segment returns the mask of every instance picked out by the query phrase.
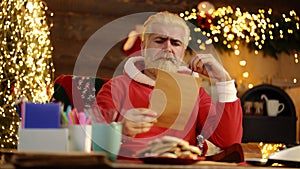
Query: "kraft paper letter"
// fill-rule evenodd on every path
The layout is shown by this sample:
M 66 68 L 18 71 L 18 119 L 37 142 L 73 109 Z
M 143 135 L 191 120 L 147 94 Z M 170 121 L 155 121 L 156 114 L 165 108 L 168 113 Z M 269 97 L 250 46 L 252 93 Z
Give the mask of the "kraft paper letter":
M 150 99 L 150 106 L 149 108 L 157 112 L 159 116 L 157 123 L 153 124 L 156 126 L 174 129 L 179 130 L 183 130 L 187 123 L 193 110 L 198 97 L 199 90 L 201 82 L 201 78 L 196 78 L 190 75 L 160 71 L 159 70 L 155 86 Z

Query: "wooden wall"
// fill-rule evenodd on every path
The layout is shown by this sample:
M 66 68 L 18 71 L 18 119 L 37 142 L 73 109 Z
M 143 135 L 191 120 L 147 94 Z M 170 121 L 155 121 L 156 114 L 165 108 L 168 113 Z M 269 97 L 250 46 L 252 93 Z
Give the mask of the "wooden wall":
M 119 18 L 132 14 L 142 12 L 152 12 L 166 10 L 174 12 L 182 12 L 197 6 L 200 1 L 190 0 L 107 0 L 45 0 L 50 10 L 54 15 L 53 17 L 49 17 L 53 22 L 54 26 L 51 30 L 51 40 L 54 48 L 53 55 L 53 59 L 56 71 L 55 76 L 62 74 L 73 74 L 74 66 L 81 50 L 86 42 L 93 34 L 104 26 Z M 209 0 L 216 8 L 230 5 L 234 7 L 239 7 L 243 10 L 254 11 L 254 13 L 257 9 L 273 7 L 275 13 L 280 13 L 292 9 L 299 10 L 300 1 L 296 0 L 283 1 L 279 0 L 268 1 L 254 0 L 250 1 L 232 0 L 223 1 L 215 0 Z M 112 77 L 114 70 L 124 58 L 124 53 L 120 50 L 125 39 L 122 36 L 119 40 L 105 56 L 101 63 L 97 72 L 97 76 Z M 133 20 L 119 27 L 128 30 L 134 29 L 134 24 L 139 21 Z M 103 44 L 110 39 L 102 39 Z

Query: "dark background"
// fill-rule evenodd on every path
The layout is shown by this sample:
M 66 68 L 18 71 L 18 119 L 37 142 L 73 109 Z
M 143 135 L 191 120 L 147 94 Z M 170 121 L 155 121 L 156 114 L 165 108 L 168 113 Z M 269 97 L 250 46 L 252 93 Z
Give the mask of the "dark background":
M 118 18 L 131 14 L 142 12 L 151 12 L 168 10 L 172 12 L 179 13 L 196 7 L 201 0 L 197 1 L 198 0 L 45 0 L 49 8 L 49 11 L 53 13 L 54 17 L 49 17 L 54 25 L 51 31 L 51 40 L 54 48 L 53 55 L 53 60 L 56 71 L 55 73 L 55 77 L 61 74 L 73 74 L 74 65 L 81 49 L 84 44 L 93 33 L 105 25 Z M 273 8 L 273 15 L 279 15 L 282 13 L 286 13 L 293 9 L 299 14 L 300 0 L 215 0 L 209 0 L 215 7 L 215 8 L 227 6 L 238 7 L 243 11 L 247 11 L 257 13 L 258 9 L 266 9 Z M 97 76 L 106 77 L 111 77 L 115 69 L 125 57 L 121 50 L 122 46 L 126 39 L 122 39 L 106 54 L 105 58 L 101 63 L 97 72 Z M 133 25 L 132 28 L 126 28 L 129 30 L 134 29 Z

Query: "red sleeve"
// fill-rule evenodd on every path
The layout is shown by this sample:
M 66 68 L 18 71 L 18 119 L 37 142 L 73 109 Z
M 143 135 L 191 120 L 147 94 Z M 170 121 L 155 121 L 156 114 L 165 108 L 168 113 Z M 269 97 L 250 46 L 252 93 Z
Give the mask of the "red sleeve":
M 115 79 L 111 79 L 111 80 L 104 84 L 98 93 L 96 99 L 97 104 L 101 111 L 103 117 L 106 122 L 110 122 L 115 121 L 119 118 L 120 114 L 121 107 L 122 101 L 123 99 L 122 98 L 124 94 L 123 93 L 125 92 L 122 92 L 122 85 L 119 84 L 121 83 L 117 83 L 116 84 Z
M 128 106 L 128 102 L 130 103 L 129 91 L 129 87 L 132 81 L 132 80 L 125 76 L 120 76 L 113 78 L 102 86 L 102 87 L 98 93 L 96 99 L 97 104 L 100 109 L 102 114 L 104 118 L 107 122 L 118 121 L 122 120 L 122 113 L 128 109 L 133 107 Z
M 240 143 L 242 138 L 242 110 L 239 99 L 233 102 L 224 103 L 216 102 L 218 103 L 213 103 L 210 96 L 203 90 L 205 89 L 200 89 L 200 104 L 198 120 L 199 122 L 197 127 L 201 129 L 201 134 L 206 138 L 207 138 L 213 143 L 221 148 L 227 147 L 235 143 Z

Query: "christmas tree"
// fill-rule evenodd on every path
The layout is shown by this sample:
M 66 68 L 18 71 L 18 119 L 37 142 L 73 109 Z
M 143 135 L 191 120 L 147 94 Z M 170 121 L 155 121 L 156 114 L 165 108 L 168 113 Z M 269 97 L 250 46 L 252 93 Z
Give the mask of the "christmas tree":
M 0 53 L 0 124 L 0 148 L 17 148 L 18 135 L 17 135 L 20 117 L 17 111 L 16 100 L 26 97 L 28 101 L 37 102 L 45 102 L 50 100 L 54 71 L 52 59 L 52 52 L 53 48 L 50 41 L 50 31 L 52 24 L 48 21 L 46 13 L 48 10 L 47 5 L 42 0 L 6 0 L 1 1 L 0 10 L 0 38 L 1 42 Z

